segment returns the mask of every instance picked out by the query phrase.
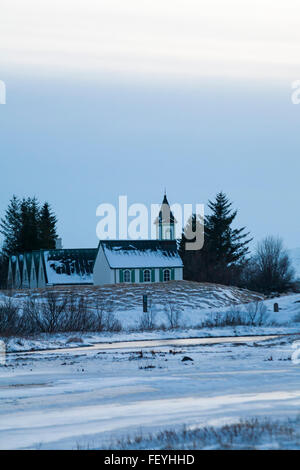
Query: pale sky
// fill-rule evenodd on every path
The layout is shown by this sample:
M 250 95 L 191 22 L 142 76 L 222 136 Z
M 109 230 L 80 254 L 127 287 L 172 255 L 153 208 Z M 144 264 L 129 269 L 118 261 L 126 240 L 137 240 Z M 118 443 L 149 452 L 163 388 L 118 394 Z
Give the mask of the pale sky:
M 96 246 L 96 206 L 102 202 L 115 203 L 119 194 L 128 194 L 129 202 L 160 203 L 165 185 L 171 203 L 205 203 L 221 189 L 227 193 L 239 210 L 239 223 L 248 226 L 256 241 L 268 234 L 281 235 L 289 248 L 300 246 L 298 209 L 299 197 L 300 106 L 291 104 L 291 82 L 300 78 L 300 2 L 292 0 L 206 0 L 151 0 L 42 0 L 1 0 L 0 29 L 0 78 L 7 87 L 7 105 L 0 105 L 0 151 L 2 179 L 0 189 L 0 217 L 13 193 L 20 196 L 35 195 L 42 200 L 49 200 L 59 217 L 59 231 L 65 247 Z
M 56 68 L 71 68 L 109 74 L 159 76 L 187 75 L 196 78 L 206 76 L 261 78 L 287 77 L 297 72 L 300 64 L 300 30 L 299 25 L 300 5 L 298 0 L 208 0 L 204 1 L 194 0 L 126 0 L 2 0 L 0 21 L 1 41 L 1 63 L 13 66 L 27 66 L 46 67 L 54 72 Z

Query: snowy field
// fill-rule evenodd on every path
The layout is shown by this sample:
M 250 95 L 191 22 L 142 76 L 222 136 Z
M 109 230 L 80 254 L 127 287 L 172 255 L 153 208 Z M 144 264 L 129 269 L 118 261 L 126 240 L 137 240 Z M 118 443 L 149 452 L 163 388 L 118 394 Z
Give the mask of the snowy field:
M 246 342 L 174 347 L 169 346 L 139 349 L 133 347 L 124 349 L 45 352 L 7 354 L 5 362 L 0 369 L 0 449 L 18 449 L 22 448 L 39 449 L 113 448 L 132 439 L 135 444 L 130 448 L 147 448 L 147 438 L 143 440 L 141 436 L 155 435 L 158 431 L 171 430 L 180 434 L 184 426 L 189 430 L 212 426 L 217 429 L 225 424 L 237 423 L 242 419 L 270 419 L 285 423 L 289 419 L 298 423 L 293 434 L 281 432 L 279 441 L 272 433 L 254 447 L 260 449 L 263 443 L 265 448 L 300 448 L 299 428 L 300 394 L 300 337 L 295 335 L 264 340 L 255 339 Z M 160 448 L 166 446 L 166 440 L 155 440 L 148 442 L 150 448 Z M 220 443 L 209 440 L 209 448 L 220 447 Z M 180 438 L 176 445 L 181 449 Z
M 179 327 L 172 330 L 158 328 L 152 331 L 140 331 L 138 327 L 143 307 L 134 301 L 129 310 L 120 304 L 113 312 L 121 322 L 123 330 L 113 333 L 105 332 L 40 334 L 33 337 L 19 337 L 1 338 L 7 353 L 0 356 L 0 449 L 151 448 L 246 448 L 300 448 L 299 428 L 300 398 L 300 294 L 282 296 L 276 299 L 263 300 L 267 313 L 261 326 L 242 325 L 238 326 L 207 327 L 207 321 L 229 311 L 235 315 L 249 307 L 234 300 L 235 307 L 227 303 L 229 292 L 222 299 L 214 297 L 210 288 L 210 306 L 188 303 L 188 297 L 184 296 Z M 21 305 L 28 293 L 16 292 L 13 299 Z M 158 309 L 156 319 L 158 325 L 166 320 L 163 309 Z M 240 335 L 264 335 L 278 336 L 267 339 L 261 336 L 238 338 Z M 273 312 L 274 301 L 279 304 L 279 313 Z M 249 298 L 242 291 L 243 301 L 256 300 Z M 43 294 L 38 293 L 40 302 L 44 301 Z M 225 295 L 221 287 L 218 295 Z M 144 340 L 156 340 L 152 344 Z M 241 437 L 236 441 L 236 432 Z
M 300 294 L 283 295 L 281 297 L 260 301 L 266 308 L 264 319 L 261 325 L 211 326 L 228 313 L 233 316 L 240 314 L 248 316 L 248 310 L 251 305 L 255 306 L 259 297 L 252 293 L 238 289 L 221 286 L 201 285 L 196 295 L 195 288 L 190 286 L 194 296 L 190 293 L 190 298 L 180 290 L 177 284 L 174 288 L 170 282 L 172 291 L 173 304 L 179 307 L 179 314 L 178 327 L 170 330 L 168 323 L 169 306 L 166 300 L 164 305 L 159 303 L 157 290 L 151 297 L 155 328 L 151 331 L 142 331 L 140 324 L 143 317 L 141 295 L 137 294 L 135 288 L 125 290 L 128 296 L 134 295 L 130 309 L 124 309 L 123 300 L 119 291 L 119 302 L 112 306 L 112 314 L 119 322 L 122 328 L 119 332 L 92 332 L 82 333 L 78 332 L 47 334 L 43 333 L 29 336 L 11 337 L 0 337 L 5 343 L 7 352 L 41 349 L 87 346 L 104 341 L 127 341 L 145 339 L 230 336 L 296 333 L 300 331 Z M 12 298 L 21 308 L 29 295 L 37 297 L 37 301 L 41 303 L 45 302 L 45 291 L 16 291 Z M 83 290 L 87 296 L 91 295 L 90 305 L 92 309 L 99 295 L 99 291 L 86 286 Z M 0 297 L 0 304 L 9 298 L 2 293 Z M 274 313 L 274 302 L 278 303 L 279 313 Z M 62 295 L 67 289 L 61 289 L 57 291 Z M 178 298 L 174 293 L 175 289 L 179 289 Z M 248 303 L 239 303 L 243 301 Z

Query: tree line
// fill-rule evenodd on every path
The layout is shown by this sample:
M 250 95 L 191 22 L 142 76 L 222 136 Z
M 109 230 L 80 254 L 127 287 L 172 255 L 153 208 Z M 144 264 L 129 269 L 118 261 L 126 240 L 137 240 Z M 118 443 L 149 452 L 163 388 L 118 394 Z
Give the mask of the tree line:
M 201 250 L 189 251 L 185 246 L 187 241 L 184 231 L 180 241 L 179 250 L 184 266 L 184 279 L 200 282 L 208 282 L 229 285 L 233 285 L 267 293 L 284 291 L 290 287 L 293 279 L 293 271 L 290 260 L 283 246 L 283 241 L 279 238 L 268 236 L 257 244 L 255 252 L 250 254 L 249 245 L 252 239 L 245 227 L 238 228 L 234 227 L 237 214 L 237 210 L 233 210 L 232 203 L 224 192 L 219 192 L 213 201 L 208 201 L 209 214 L 202 220 L 194 214 L 188 222 L 189 227 L 195 232 L 197 227 L 204 235 L 204 245 Z M 5 288 L 7 277 L 8 259 L 10 255 L 41 249 L 54 249 L 56 245 L 57 233 L 56 229 L 57 218 L 48 202 L 40 203 L 36 197 L 29 197 L 21 199 L 14 195 L 10 201 L 4 216 L 0 222 L 0 232 L 4 237 L 4 242 L 0 254 L 0 287 Z
M 208 201 L 209 214 L 205 216 L 203 221 L 195 213 L 188 222 L 189 229 L 196 233 L 196 228 L 204 233 L 204 247 L 200 250 L 186 250 L 186 237 L 183 231 L 180 243 L 180 253 L 184 266 L 184 279 L 189 280 L 239 286 L 265 293 L 284 291 L 290 287 L 293 279 L 293 271 L 289 257 L 280 238 L 269 236 L 257 244 L 254 254 L 250 254 L 249 245 L 252 240 L 245 227 L 237 228 L 233 227 L 238 211 L 232 209 L 232 204 L 224 192 L 219 192 L 214 201 Z
M 3 236 L 4 240 L 0 255 L 0 286 L 4 287 L 6 284 L 8 263 L 8 259 L 10 255 L 42 249 L 54 249 L 56 245 L 57 234 L 56 230 L 57 218 L 48 202 L 41 203 L 36 197 L 29 197 L 20 199 L 15 194 L 10 201 L 4 216 L 0 222 L 0 232 Z

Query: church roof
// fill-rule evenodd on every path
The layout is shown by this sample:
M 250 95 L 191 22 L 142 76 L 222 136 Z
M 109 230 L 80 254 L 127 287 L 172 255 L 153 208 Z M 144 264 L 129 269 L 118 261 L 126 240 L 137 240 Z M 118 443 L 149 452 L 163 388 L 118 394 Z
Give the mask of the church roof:
M 93 284 L 93 268 L 97 253 L 97 249 L 54 249 L 52 250 L 41 250 L 45 268 L 46 279 L 48 284 Z
M 10 263 L 12 275 L 14 277 L 15 275 L 17 263 L 17 256 L 13 255 L 11 255 L 10 258 Z
M 149 268 L 154 267 L 158 268 L 173 267 L 182 267 L 183 264 L 178 252 L 176 240 L 103 240 L 98 244 L 102 246 L 104 253 L 111 268 Z
M 163 223 L 169 223 L 173 224 L 177 222 L 170 208 L 169 202 L 168 202 L 166 194 L 164 194 L 164 196 L 159 214 L 158 215 L 154 222 L 154 224 Z

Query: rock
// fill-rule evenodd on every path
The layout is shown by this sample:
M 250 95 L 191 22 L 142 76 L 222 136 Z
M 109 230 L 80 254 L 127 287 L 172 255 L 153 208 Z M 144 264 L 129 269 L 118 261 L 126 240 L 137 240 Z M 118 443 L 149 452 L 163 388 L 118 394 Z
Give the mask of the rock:
M 188 356 L 185 356 L 182 358 L 182 362 L 187 361 L 193 361 L 193 359 L 192 358 Z

